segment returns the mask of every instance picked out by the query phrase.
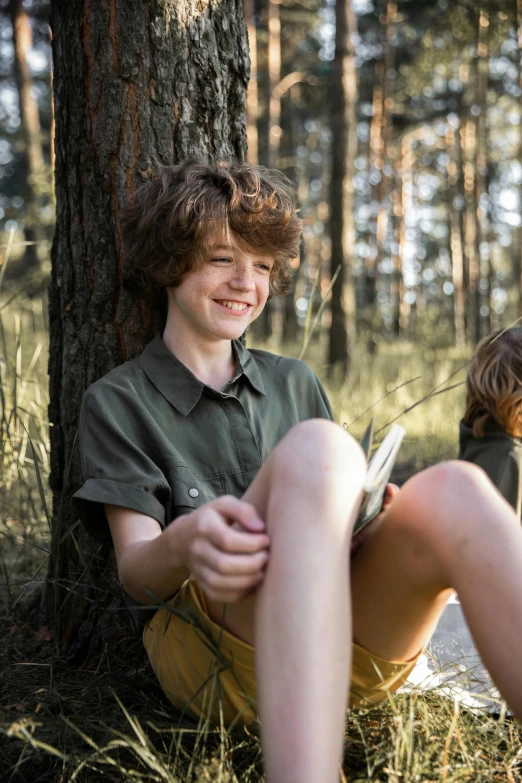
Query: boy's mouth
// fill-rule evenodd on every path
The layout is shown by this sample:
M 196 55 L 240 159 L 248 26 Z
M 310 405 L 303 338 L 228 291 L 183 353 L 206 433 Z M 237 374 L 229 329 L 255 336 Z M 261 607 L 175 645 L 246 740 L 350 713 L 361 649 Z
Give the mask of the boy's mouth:
M 253 306 L 245 302 L 241 302 L 230 300 L 213 300 L 218 304 L 231 312 L 235 313 L 240 314 L 244 313 Z

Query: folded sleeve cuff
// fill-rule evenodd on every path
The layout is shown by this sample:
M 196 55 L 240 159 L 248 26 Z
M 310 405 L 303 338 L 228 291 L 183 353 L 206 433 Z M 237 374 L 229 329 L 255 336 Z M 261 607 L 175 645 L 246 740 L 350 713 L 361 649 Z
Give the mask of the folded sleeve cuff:
M 88 479 L 80 489 L 73 495 L 72 500 L 73 507 L 79 518 L 92 536 L 99 540 L 104 541 L 111 537 L 104 509 L 104 504 L 120 506 L 149 516 L 157 520 L 161 527 L 165 527 L 165 509 L 155 496 L 143 489 L 126 484 L 106 479 Z

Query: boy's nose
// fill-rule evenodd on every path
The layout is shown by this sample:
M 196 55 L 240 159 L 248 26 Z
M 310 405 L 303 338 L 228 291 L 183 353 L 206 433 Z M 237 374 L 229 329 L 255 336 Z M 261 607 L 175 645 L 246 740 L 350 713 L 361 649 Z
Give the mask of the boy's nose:
M 229 283 L 231 287 L 240 290 L 249 291 L 254 290 L 255 286 L 254 273 L 250 270 L 240 270 L 242 271 L 237 271 Z

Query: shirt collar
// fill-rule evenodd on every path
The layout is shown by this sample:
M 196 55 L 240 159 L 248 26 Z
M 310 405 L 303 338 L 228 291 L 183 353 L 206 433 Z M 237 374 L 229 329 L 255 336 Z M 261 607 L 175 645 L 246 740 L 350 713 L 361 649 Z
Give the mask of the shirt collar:
M 150 380 L 163 395 L 182 415 L 187 416 L 199 401 L 205 386 L 164 344 L 162 337 L 158 334 L 147 346 L 139 358 L 140 365 Z M 234 380 L 244 375 L 255 390 L 264 395 L 265 391 L 261 373 L 254 358 L 243 344 L 238 340 L 233 340 L 233 346 L 238 366 L 238 372 L 234 375 Z

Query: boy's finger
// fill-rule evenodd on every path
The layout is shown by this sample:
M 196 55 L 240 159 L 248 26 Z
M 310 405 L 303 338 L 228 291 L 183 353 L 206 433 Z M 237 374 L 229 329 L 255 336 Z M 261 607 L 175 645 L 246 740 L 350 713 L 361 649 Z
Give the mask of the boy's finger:
M 382 510 L 386 509 L 391 503 L 395 496 L 399 493 L 400 489 L 397 485 L 389 483 L 386 487 L 383 499 Z
M 259 533 L 249 532 L 232 528 L 228 522 L 218 510 L 214 509 L 208 509 L 208 524 L 207 537 L 215 547 L 224 551 L 232 553 L 243 553 L 245 554 L 254 553 L 260 550 L 269 548 L 270 543 L 270 539 L 265 533 Z
M 266 566 L 269 557 L 267 549 L 263 549 L 249 554 L 225 552 L 216 548 L 209 542 L 207 542 L 208 549 L 203 550 L 203 556 L 207 565 L 215 572 L 224 576 L 232 576 L 252 575 L 260 571 Z
M 246 529 L 253 532 L 261 532 L 265 530 L 265 523 L 260 517 L 253 505 L 230 495 L 225 495 L 211 502 L 212 507 L 226 517 L 231 522 L 235 521 L 239 523 Z

